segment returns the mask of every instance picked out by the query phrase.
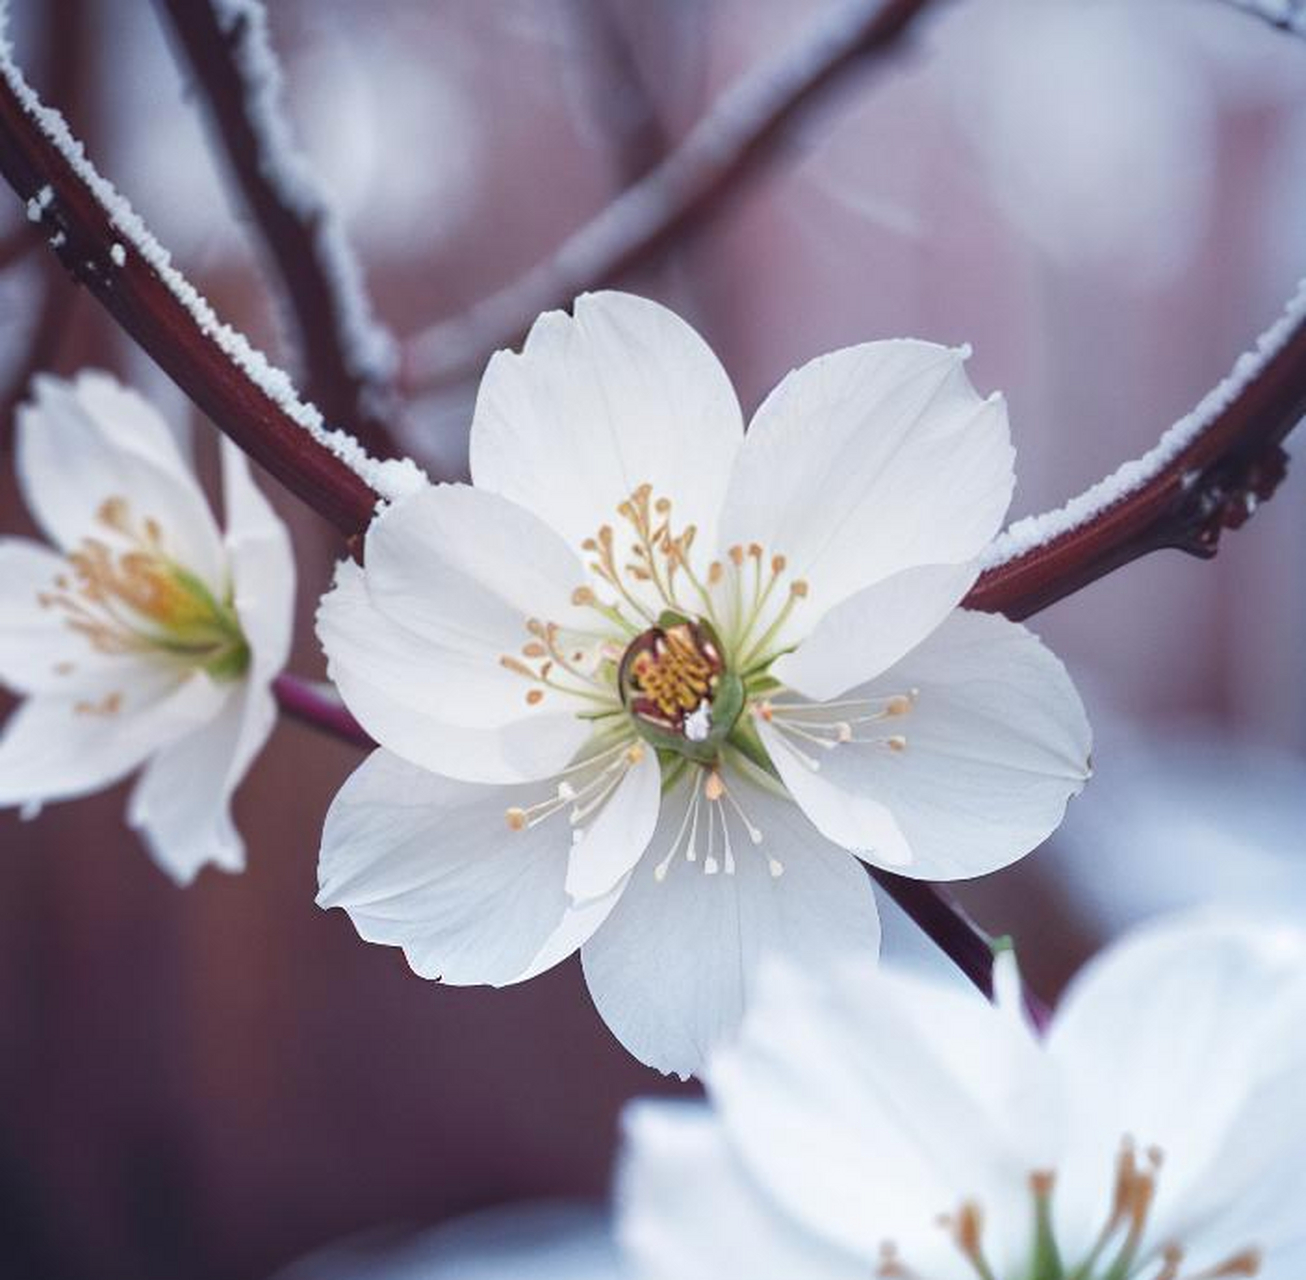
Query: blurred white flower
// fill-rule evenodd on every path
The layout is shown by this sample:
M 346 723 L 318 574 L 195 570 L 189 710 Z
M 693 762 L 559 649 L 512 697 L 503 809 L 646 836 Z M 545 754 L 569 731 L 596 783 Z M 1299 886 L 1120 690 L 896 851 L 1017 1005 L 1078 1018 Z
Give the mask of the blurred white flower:
M 146 401 L 105 374 L 85 371 L 72 381 L 38 376 L 34 399 L 18 411 L 17 454 L 19 482 L 32 515 L 55 549 L 27 539 L 0 538 L 0 680 L 26 698 L 6 722 L 0 744 L 0 804 L 36 809 L 46 801 L 74 797 L 106 787 L 145 763 L 127 815 L 162 868 L 182 883 L 209 861 L 231 871 L 243 866 L 243 843 L 230 818 L 229 798 L 271 730 L 276 711 L 269 683 L 287 659 L 293 611 L 294 569 L 287 533 L 251 480 L 243 455 L 224 440 L 222 457 L 227 533 L 221 536 L 205 499 L 162 419 Z
M 642 1103 L 627 1113 L 629 1145 L 619 1200 L 622 1237 L 640 1280 L 713 1280 L 736 1274 L 755 1280 L 1007 1280 L 1213 1280 L 1236 1277 L 1296 1280 L 1306 1263 L 1302 1186 L 1306 1175 L 1306 1114 L 1298 1097 L 1306 1059 L 1306 934 L 1246 918 L 1191 916 L 1151 926 L 1093 961 L 1073 984 L 1043 1043 L 1023 1020 L 1013 958 L 1001 958 L 998 1007 L 956 990 L 855 965 L 818 979 L 786 970 L 768 974 L 737 1046 L 715 1057 L 707 1073 L 710 1104 Z
M 730 381 L 700 336 L 664 307 L 625 294 L 595 294 L 537 320 L 522 354 L 498 353 L 479 392 L 470 445 L 474 484 L 431 487 L 384 511 L 366 535 L 365 569 L 346 561 L 319 612 L 318 629 L 343 699 L 381 746 L 346 784 L 327 815 L 318 901 L 346 908 L 363 938 L 402 947 L 417 973 L 452 983 L 512 983 L 541 972 L 578 948 L 599 1013 L 636 1057 L 684 1075 L 738 1022 L 761 953 L 778 949 L 818 971 L 847 951 L 874 955 L 878 931 L 874 894 L 857 858 L 911 876 L 944 880 L 984 874 L 1017 859 L 1047 837 L 1086 778 L 1089 729 L 1065 668 L 1026 630 L 1001 618 L 957 610 L 1011 498 L 1013 458 L 1003 401 L 977 397 L 962 369 L 965 352 L 912 341 L 871 343 L 830 354 L 790 374 L 759 409 L 747 438 Z

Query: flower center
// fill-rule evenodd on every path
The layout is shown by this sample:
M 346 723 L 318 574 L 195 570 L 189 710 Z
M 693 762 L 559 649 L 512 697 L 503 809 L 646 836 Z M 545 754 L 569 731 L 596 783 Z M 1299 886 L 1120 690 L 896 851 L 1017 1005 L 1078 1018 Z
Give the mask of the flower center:
M 1021 1274 L 1031 1280 L 1231 1280 L 1259 1276 L 1264 1259 L 1260 1248 L 1240 1248 L 1212 1266 L 1194 1270 L 1186 1267 L 1186 1249 L 1175 1240 L 1152 1245 L 1145 1238 L 1164 1155 L 1157 1148 L 1149 1148 L 1141 1160 L 1131 1139 L 1125 1137 L 1117 1160 L 1114 1193 L 1109 1216 L 1085 1257 L 1076 1262 L 1066 1260 L 1055 1238 L 1052 1209 L 1055 1176 L 1049 1172 L 1033 1173 L 1028 1181 L 1033 1202 L 1033 1236 L 1030 1263 Z M 986 1255 L 983 1242 L 984 1218 L 979 1204 L 967 1200 L 956 1213 L 941 1214 L 937 1222 L 949 1235 L 979 1280 L 1000 1280 Z M 906 1264 L 893 1242 L 884 1242 L 876 1274 L 884 1280 L 930 1280 Z
M 41 606 L 61 611 L 69 628 L 85 637 L 96 653 L 120 655 L 153 652 L 205 671 L 216 680 L 238 679 L 249 666 L 249 649 L 231 600 L 219 601 L 200 579 L 168 555 L 161 527 L 150 516 L 135 524 L 127 500 L 113 496 L 100 506 L 96 518 L 103 527 L 127 541 L 126 550 L 116 550 L 99 537 L 88 537 L 67 557 L 72 576 L 58 575 L 53 590 L 38 595 Z
M 745 700 L 739 679 L 729 672 L 710 624 L 666 612 L 657 625 L 642 631 L 627 647 L 617 670 L 620 695 L 639 732 L 655 745 L 704 761 L 714 759 L 718 746 L 735 725 Z

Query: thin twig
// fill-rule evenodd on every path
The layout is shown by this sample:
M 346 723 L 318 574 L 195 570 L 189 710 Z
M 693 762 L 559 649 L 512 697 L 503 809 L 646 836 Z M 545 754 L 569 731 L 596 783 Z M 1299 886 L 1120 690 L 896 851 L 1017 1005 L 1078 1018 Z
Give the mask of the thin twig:
M 475 373 L 493 350 L 518 343 L 538 313 L 567 303 L 576 295 L 608 281 L 657 250 L 705 215 L 776 149 L 797 118 L 849 72 L 864 65 L 870 55 L 891 52 L 930 0 L 851 0 L 820 21 L 798 45 L 766 65 L 747 74 L 726 91 L 674 152 L 571 236 L 547 259 L 520 279 L 459 316 L 434 325 L 405 344 L 403 382 L 412 388 L 428 389 Z
M 325 197 L 308 162 L 296 146 L 284 114 L 282 72 L 269 40 L 266 11 L 258 0 L 158 0 L 206 103 L 211 124 L 263 242 L 267 261 L 284 286 L 302 347 L 307 393 L 329 419 L 345 425 L 383 457 L 396 454 L 387 423 L 397 407 L 394 385 L 398 353 L 391 335 L 376 320 L 360 266 L 349 245 L 340 219 Z
M 274 680 L 273 688 L 279 707 L 289 717 L 311 726 L 352 745 L 369 750 L 376 745 L 338 698 L 330 686 L 322 687 L 284 672 Z

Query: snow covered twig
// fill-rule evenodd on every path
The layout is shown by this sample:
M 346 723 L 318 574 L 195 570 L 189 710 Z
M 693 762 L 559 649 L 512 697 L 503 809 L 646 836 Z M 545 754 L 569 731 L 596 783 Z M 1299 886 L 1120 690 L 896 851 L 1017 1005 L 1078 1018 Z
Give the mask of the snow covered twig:
M 1306 281 L 1302 282 L 1282 315 L 1193 410 L 1171 426 L 1145 456 L 1125 464 L 1060 509 L 1016 522 L 993 543 L 985 570 L 965 602 L 971 608 L 1003 613 L 1015 619 L 1027 617 L 1138 557 L 1161 548 L 1176 548 L 1204 558 L 1215 555 L 1223 528 L 1239 528 L 1274 491 L 1286 472 L 1287 457 L 1281 443 L 1306 413 Z
M 572 235 L 550 257 L 515 282 L 456 317 L 436 323 L 404 344 L 402 381 L 409 387 L 427 389 L 475 373 L 493 350 L 517 343 L 538 313 L 568 303 L 572 297 L 608 281 L 655 251 L 704 215 L 781 142 L 799 114 L 870 55 L 891 51 L 931 0 L 849 0 L 818 22 L 802 42 L 730 86 L 674 152 Z
M 215 313 L 208 302 L 173 264 L 169 254 L 117 190 L 96 171 L 59 112 L 43 104 L 14 61 L 7 38 L 0 42 L 0 170 L 44 229 L 65 268 L 97 298 L 131 336 L 181 386 L 201 410 L 269 472 L 349 536 L 366 528 L 379 499 L 394 499 L 426 480 L 411 461 L 376 461 L 348 433 L 329 427 L 315 406 L 299 398 L 289 377 Z
M 267 261 L 283 282 L 302 348 L 308 393 L 329 418 L 347 425 L 380 453 L 395 454 L 386 423 L 396 407 L 393 384 L 398 354 L 391 334 L 376 320 L 359 263 L 349 245 L 340 220 L 295 142 L 284 112 L 282 70 L 269 40 L 267 12 L 260 0 L 158 0 L 206 102 L 214 131 L 264 243 Z

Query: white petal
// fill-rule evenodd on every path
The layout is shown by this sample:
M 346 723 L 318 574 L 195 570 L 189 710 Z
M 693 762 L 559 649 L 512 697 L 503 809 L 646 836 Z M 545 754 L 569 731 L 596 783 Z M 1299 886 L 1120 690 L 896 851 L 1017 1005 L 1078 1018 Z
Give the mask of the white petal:
M 820 777 L 827 787 L 887 806 L 911 853 L 904 872 L 925 879 L 950 880 L 987 874 L 1018 859 L 1041 843 L 1059 825 L 1069 798 L 1079 792 L 1089 774 L 1090 731 L 1080 698 L 1060 661 L 1025 628 L 999 617 L 959 610 L 907 657 L 872 682 L 848 693 L 849 698 L 885 699 L 919 690 L 909 713 L 856 728 L 860 737 L 906 739 L 902 750 L 850 741 L 820 755 Z
M 980 400 L 962 368 L 967 353 L 916 341 L 884 341 L 844 349 L 814 360 L 786 377 L 757 411 L 732 473 L 719 536 L 720 545 L 756 542 L 787 557 L 791 574 L 809 580 L 812 598 L 825 610 L 860 589 L 908 568 L 929 564 L 958 564 L 974 559 L 997 532 L 1010 500 L 1014 479 L 1005 405 L 1000 397 Z
M 608 292 L 579 296 L 570 315 L 548 312 L 536 320 L 521 354 L 501 352 L 492 357 L 480 387 L 471 434 L 471 467 L 476 486 L 501 494 L 537 513 L 574 547 L 616 518 L 615 507 L 643 483 L 652 484 L 655 496 L 672 499 L 675 524 L 697 523 L 701 545 L 709 545 L 730 469 L 743 434 L 742 417 L 730 382 L 713 353 L 690 326 L 659 304 L 623 293 Z
M 914 1274 L 935 1277 L 971 1274 L 936 1219 L 970 1199 L 984 1206 L 986 1248 L 997 1275 L 1016 1275 L 1028 1249 L 1030 1170 L 1046 1167 L 1048 1121 L 1055 1115 L 1056 1093 L 1042 1053 L 1027 1029 L 969 995 L 945 986 L 848 962 L 832 973 L 779 965 L 768 970 L 738 1043 L 712 1058 L 707 1085 L 735 1148 L 778 1204 L 820 1236 L 870 1260 L 891 1239 Z
M 35 399 L 18 410 L 17 466 L 27 505 L 51 541 L 67 552 L 90 535 L 114 544 L 115 536 L 96 518 L 101 505 L 112 496 L 127 500 L 134 521 L 152 518 L 160 524 L 167 552 L 219 594 L 225 589 L 225 562 L 215 522 L 199 486 L 181 458 L 165 424 L 147 401 L 102 373 L 82 373 L 73 383 L 43 375 L 35 378 Z
M 1075 1105 L 1067 1148 L 1072 1152 L 1058 1199 L 1059 1228 L 1070 1243 L 1083 1246 L 1110 1203 L 1112 1160 L 1123 1136 L 1130 1135 L 1142 1149 L 1154 1144 L 1164 1152 L 1150 1238 L 1159 1243 L 1170 1237 L 1200 1249 L 1190 1260 L 1195 1272 L 1244 1247 L 1272 1248 L 1300 1229 L 1306 1122 L 1300 1094 L 1306 1057 L 1306 935 L 1269 922 L 1210 914 L 1183 916 L 1142 929 L 1092 963 L 1075 979 L 1060 1008 L 1047 1043 Z
M 909 568 L 850 596 L 823 615 L 796 650 L 780 657 L 770 668 L 773 676 L 811 699 L 829 700 L 880 674 L 932 633 L 961 601 L 979 573 L 976 563 L 942 564 Z
M 562 814 L 525 830 L 509 830 L 505 810 L 538 802 L 548 788 L 487 786 L 460 783 L 423 770 L 379 749 L 356 770 L 335 798 L 327 815 L 319 866 L 319 905 L 344 907 L 363 939 L 402 948 L 415 973 L 456 985 L 513 983 L 542 970 L 545 950 L 554 961 L 564 958 L 556 944 L 559 933 L 575 937 L 564 885 L 571 844 L 568 821 Z
M 661 771 L 656 752 L 645 748 L 637 762 L 628 768 L 612 795 L 585 829 L 583 836 L 573 847 L 567 871 L 566 890 L 573 900 L 581 902 L 604 895 L 633 868 L 647 847 L 657 825 L 661 791 Z
M 129 823 L 142 833 L 157 864 L 179 884 L 188 884 L 208 862 L 228 871 L 238 871 L 244 867 L 244 844 L 230 816 L 230 798 L 275 725 L 276 705 L 267 685 L 244 682 L 232 689 L 225 706 L 213 720 L 160 750 L 146 767 L 132 794 L 128 815 Z
M 531 686 L 521 675 L 503 667 L 503 655 L 518 657 L 524 644 L 535 639 L 527 630 L 528 619 L 592 629 L 597 616 L 570 603 L 572 594 L 587 578 L 581 562 L 546 524 L 517 504 L 461 484 L 424 488 L 382 514 L 369 529 L 365 554 L 365 584 L 373 606 L 394 623 L 431 643 L 425 676 L 440 695 L 443 719 L 471 725 L 496 724 L 522 718 L 527 712 L 526 695 Z M 561 695 L 549 690 L 544 702 L 556 702 Z M 560 672 L 569 683 L 579 683 Z
M 912 852 L 888 807 L 871 796 L 855 793 L 830 781 L 824 769 L 826 755 L 817 760 L 793 745 L 776 727 L 759 720 L 758 728 L 761 739 L 785 786 L 800 809 L 823 836 L 874 865 L 897 870 L 904 870 L 912 862 Z
M 642 1062 L 685 1077 L 699 1070 L 707 1051 L 735 1033 L 764 955 L 781 953 L 818 972 L 847 952 L 874 957 L 878 942 L 878 923 L 869 878 L 853 858 L 819 838 L 793 805 L 739 778 L 728 783 L 764 839 L 755 848 L 732 815 L 731 836 L 735 871 L 728 874 L 718 822 L 712 849 L 719 870 L 706 874 L 709 844 L 704 813 L 694 864 L 678 854 L 661 881 L 654 875 L 684 817 L 688 783 L 665 796 L 658 829 L 613 912 L 582 949 L 584 971 L 595 1005 L 615 1035 Z M 775 858 L 784 872 L 774 877 L 768 864 Z
M 99 790 L 131 772 L 154 751 L 216 716 L 228 692 L 199 671 L 179 681 L 174 674 L 137 669 L 132 680 L 97 696 L 86 691 L 65 695 L 41 694 L 29 698 L 11 714 L 0 737 L 0 806 L 69 798 Z M 86 708 L 115 693 L 121 702 L 113 713 Z
M 236 612 L 251 652 L 251 680 L 267 680 L 281 670 L 287 661 L 293 633 L 295 590 L 295 569 L 293 553 L 287 529 L 253 481 L 245 455 L 224 436 L 221 451 L 226 528 L 225 541 Z
M 704 1105 L 687 1102 L 641 1102 L 628 1107 L 623 1116 L 625 1146 L 617 1194 L 619 1210 L 618 1237 L 642 1280 L 718 1280 L 738 1276 L 754 1280 L 866 1280 L 872 1273 L 866 1258 L 850 1255 L 795 1224 L 780 1207 L 764 1193 L 729 1146 L 722 1126 Z
M 363 570 L 350 561 L 338 565 L 334 589 L 323 598 L 317 616 L 318 634 L 328 658 L 328 672 L 352 713 L 375 740 L 400 756 L 435 772 L 473 782 L 513 782 L 546 777 L 562 769 L 583 745 L 591 730 L 570 708 L 555 709 L 547 698 L 535 709 L 520 703 L 521 718 L 503 723 L 494 716 L 495 705 L 487 693 L 484 722 L 478 726 L 450 722 L 448 696 L 454 676 L 462 676 L 472 686 L 495 692 L 483 659 L 457 658 L 452 652 L 402 626 L 376 608 L 369 596 Z M 518 688 L 523 691 L 526 683 L 518 676 Z
M 68 561 L 37 542 L 16 538 L 0 538 L 0 682 L 19 692 L 69 692 L 103 680 L 107 668 L 111 670 L 115 659 L 96 652 L 86 637 L 67 626 L 67 615 L 58 609 L 42 606 L 38 598 L 53 589 L 57 578 L 70 576 Z

